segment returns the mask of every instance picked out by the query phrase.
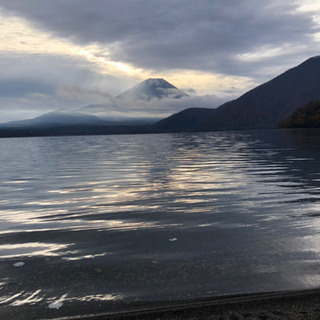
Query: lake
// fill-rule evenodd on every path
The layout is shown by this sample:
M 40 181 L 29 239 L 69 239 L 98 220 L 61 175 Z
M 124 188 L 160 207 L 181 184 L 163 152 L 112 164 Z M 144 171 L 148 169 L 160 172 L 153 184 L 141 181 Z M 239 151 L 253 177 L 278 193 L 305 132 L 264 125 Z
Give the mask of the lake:
M 0 139 L 0 185 L 0 317 L 10 319 L 35 319 L 91 313 L 119 312 L 140 307 L 165 304 L 171 302 L 238 294 L 315 288 L 320 286 L 320 131 L 316 130 L 255 131 L 137 135 L 44 137 Z

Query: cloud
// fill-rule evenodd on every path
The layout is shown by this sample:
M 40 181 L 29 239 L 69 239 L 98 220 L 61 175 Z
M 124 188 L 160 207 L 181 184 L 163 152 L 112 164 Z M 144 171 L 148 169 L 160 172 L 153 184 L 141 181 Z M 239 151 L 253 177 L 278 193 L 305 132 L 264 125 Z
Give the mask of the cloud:
M 194 95 L 197 93 L 195 89 L 191 88 L 182 88 L 181 90 L 189 94 Z
M 112 104 L 116 105 L 116 103 L 115 98 L 111 95 L 104 91 L 102 91 L 98 88 L 94 88 L 90 89 L 86 88 L 82 88 L 74 85 L 72 86 L 65 85 L 60 87 L 57 91 L 57 95 L 62 98 L 68 100 L 79 100 L 77 101 L 89 100 L 93 103 L 99 103 Z
M 132 102 L 127 102 L 120 106 L 128 110 L 134 110 L 142 112 L 148 112 L 160 114 L 170 114 L 181 111 L 187 108 L 191 108 L 195 107 L 200 108 L 215 108 L 219 106 L 225 102 L 222 98 L 215 95 L 206 95 L 202 96 L 189 96 L 178 99 L 170 98 L 164 98 L 160 100 L 156 99 L 152 99 L 150 102 L 142 101 L 132 104 Z
M 115 0 L 96 0 L 90 3 L 85 0 L 57 0 L 53 1 L 33 0 L 0 0 L 0 5 L 30 20 L 37 26 L 47 29 L 59 36 L 65 37 L 82 44 L 98 43 L 108 48 L 108 57 L 116 61 L 122 61 L 138 67 L 160 71 L 176 68 L 214 72 L 228 75 L 247 76 L 255 73 L 257 66 L 255 59 L 240 60 L 238 55 L 257 52 L 265 47 L 275 50 L 290 46 L 290 51 L 280 51 L 273 57 L 266 56 L 258 62 L 265 67 L 275 63 L 275 57 L 282 57 L 279 64 L 288 59 L 292 60 L 314 54 L 317 49 L 313 37 L 319 30 L 311 12 L 299 10 L 299 2 L 272 0 L 257 2 L 253 0 L 236 0 L 216 1 L 193 0 L 189 1 L 169 0 L 156 1 L 142 0 L 119 1 Z
M 108 94 L 108 89 L 118 94 L 120 78 L 106 74 L 101 74 L 95 71 L 90 62 L 84 61 L 78 57 L 56 55 L 21 53 L 9 53 L 1 53 L 0 94 L 0 122 L 22 119 L 27 115 L 33 116 L 50 111 L 63 108 L 69 109 L 73 109 L 93 103 L 105 103 L 111 99 L 112 101 L 112 95 Z
M 47 84 L 42 81 L 38 81 L 23 79 L 0 79 L 0 97 L 11 98 L 19 98 L 23 97 L 27 95 L 37 95 L 35 94 L 47 95 L 51 94 L 55 91 L 51 86 Z
M 187 96 L 179 99 L 171 98 L 153 99 L 148 101 L 138 100 L 132 100 L 131 98 L 121 99 L 117 101 L 118 105 L 94 105 L 81 109 L 81 111 L 89 112 L 98 116 L 105 118 L 118 118 L 122 117 L 129 118 L 156 118 L 160 119 L 168 116 L 173 113 L 181 111 L 187 108 L 199 107 L 204 108 L 215 108 L 225 102 L 224 100 L 217 96 L 213 95 L 206 95 L 202 96 Z
M 63 108 L 69 110 L 76 109 L 89 104 L 96 103 L 106 103 L 111 96 L 105 91 L 112 90 L 117 93 L 119 89 L 118 83 L 120 80 L 108 74 L 104 75 L 96 72 L 92 69 L 91 64 L 78 58 L 68 56 L 37 54 L 22 54 L 2 53 L 1 58 L 0 89 L 0 122 L 5 122 L 13 120 L 18 120 L 35 117 L 47 112 Z

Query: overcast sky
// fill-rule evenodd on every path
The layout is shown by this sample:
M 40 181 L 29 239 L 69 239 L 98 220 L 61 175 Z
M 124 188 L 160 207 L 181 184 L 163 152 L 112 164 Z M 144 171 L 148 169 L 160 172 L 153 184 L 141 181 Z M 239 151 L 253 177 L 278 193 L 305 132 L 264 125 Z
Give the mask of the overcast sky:
M 249 89 L 260 84 L 320 53 L 320 5 L 319 1 L 298 0 L 141 0 L 0 0 L 0 108 L 0 122 L 31 117 L 57 108 L 76 109 L 89 104 L 108 103 L 109 98 L 148 78 L 163 78 L 180 88 L 206 97 L 189 99 L 190 106 L 216 107 L 221 103 L 237 97 Z M 180 103 L 172 104 L 176 111 L 185 106 Z

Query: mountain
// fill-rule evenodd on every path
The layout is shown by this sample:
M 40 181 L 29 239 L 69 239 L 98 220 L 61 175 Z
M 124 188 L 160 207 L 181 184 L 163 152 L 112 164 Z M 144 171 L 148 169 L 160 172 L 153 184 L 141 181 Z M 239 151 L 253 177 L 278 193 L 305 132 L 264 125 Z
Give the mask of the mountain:
M 16 121 L 0 124 L 0 138 L 5 137 L 20 137 L 43 136 L 56 136 L 79 135 L 96 135 L 119 134 L 126 134 L 151 133 L 151 127 L 149 124 L 133 122 L 129 120 L 125 121 L 112 121 L 104 120 L 96 116 L 77 112 L 69 113 L 65 111 L 54 111 L 29 120 Z
M 47 126 L 55 126 L 76 125 L 98 125 L 105 124 L 105 121 L 98 117 L 93 115 L 81 113 L 70 113 L 66 111 L 53 111 L 32 119 L 18 121 L 14 121 L 6 123 L 1 125 L 1 127 L 24 127 Z
M 120 127 L 135 126 L 148 126 L 153 124 L 160 120 L 161 116 L 155 113 L 148 113 L 148 110 L 141 109 L 141 105 L 137 108 L 134 104 L 134 100 L 144 100 L 151 103 L 151 99 L 160 99 L 168 97 L 177 99 L 188 95 L 163 79 L 147 79 L 131 89 L 122 93 L 115 99 L 110 96 L 110 103 L 106 104 L 93 104 L 71 111 L 60 110 L 47 113 L 32 119 L 18 121 L 14 121 L 0 124 L 0 128 L 10 128 L 10 130 L 14 128 L 35 128 L 50 127 L 51 132 L 53 127 L 64 127 L 87 126 L 116 126 Z M 125 132 L 129 131 L 126 127 Z M 158 112 L 161 114 L 161 110 Z
M 186 130 L 192 131 L 197 130 L 203 131 L 210 130 L 231 130 L 276 128 L 278 123 L 286 118 L 299 107 L 313 101 L 320 100 L 320 56 L 316 56 L 311 58 L 271 80 L 249 91 L 237 99 L 226 103 L 216 109 L 203 109 L 199 108 L 192 111 L 192 115 L 190 118 L 190 110 L 185 110 L 177 114 L 160 121 L 155 126 L 156 130 L 169 131 Z M 191 121 L 195 118 L 195 122 Z
M 228 102 L 215 109 L 193 108 L 186 109 L 159 121 L 151 126 L 151 122 L 138 122 L 131 117 L 132 110 L 121 106 L 122 98 L 126 102 L 132 99 L 150 101 L 154 99 L 161 99 L 166 97 L 181 98 L 188 95 L 162 79 L 149 79 L 139 84 L 135 87 L 123 93 L 117 97 L 117 108 L 113 106 L 96 105 L 88 106 L 91 111 L 96 110 L 98 116 L 92 114 L 59 112 L 52 112 L 30 120 L 12 122 L 0 126 L 4 129 L 0 136 L 28 135 L 89 134 L 141 133 L 164 132 L 191 131 L 235 130 L 252 129 L 264 129 L 277 128 L 278 123 L 289 117 L 296 109 L 313 101 L 320 101 L 320 56 L 316 56 L 289 70 L 269 81 L 249 91 L 237 99 Z M 100 118 L 99 109 L 106 111 L 106 115 L 110 117 L 112 109 L 114 118 L 110 121 Z M 40 131 L 31 131 L 39 126 L 43 126 Z M 84 134 L 83 126 L 86 126 Z M 16 134 L 12 128 L 16 128 Z M 29 128 L 28 132 L 23 128 Z M 131 119 L 127 118 L 130 114 Z
M 201 127 L 202 127 L 207 118 L 212 116 L 217 109 L 199 108 L 189 108 L 177 113 L 172 115 L 167 118 L 161 120 L 156 123 L 153 127 L 155 131 L 166 131 L 170 132 L 183 131 L 201 131 Z
M 165 80 L 163 79 L 151 79 L 151 78 L 142 82 L 130 89 L 122 93 L 115 98 L 121 100 L 138 100 L 149 101 L 153 99 L 173 98 L 178 99 L 189 95 L 177 88 Z

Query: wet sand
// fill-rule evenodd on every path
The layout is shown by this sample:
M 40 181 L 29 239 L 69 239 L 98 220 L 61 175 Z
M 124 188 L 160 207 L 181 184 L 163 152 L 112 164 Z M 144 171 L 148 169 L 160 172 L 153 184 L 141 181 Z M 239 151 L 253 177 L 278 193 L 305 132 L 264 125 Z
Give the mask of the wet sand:
M 314 290 L 296 291 L 260 294 L 255 294 L 224 297 L 213 299 L 185 302 L 160 307 L 142 307 L 130 312 L 115 314 L 94 315 L 94 310 L 91 310 L 93 315 L 89 316 L 80 316 L 72 318 L 62 318 L 65 319 L 98 320 L 112 320 L 128 319 L 135 320 L 183 320 L 208 319 L 231 320 L 238 320 L 245 319 L 249 320 L 290 319 L 297 320 L 306 319 L 311 320 L 316 319 L 320 320 L 320 289 Z

